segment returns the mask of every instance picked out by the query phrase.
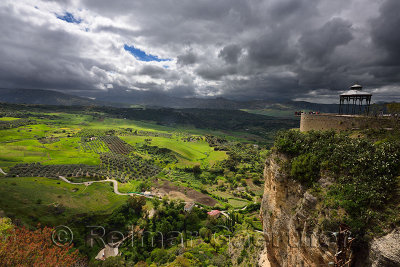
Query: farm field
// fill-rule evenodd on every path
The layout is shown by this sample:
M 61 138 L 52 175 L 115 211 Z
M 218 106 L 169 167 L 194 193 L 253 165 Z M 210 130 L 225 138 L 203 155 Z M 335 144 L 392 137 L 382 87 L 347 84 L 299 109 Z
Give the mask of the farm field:
M 16 178 L 0 178 L 0 207 L 10 218 L 18 218 L 28 224 L 34 225 L 40 222 L 44 224 L 56 225 L 62 223 L 71 219 L 77 215 L 91 214 L 96 213 L 109 214 L 116 208 L 124 203 L 128 197 L 114 194 L 112 187 L 107 183 L 95 183 L 87 187 L 83 185 L 73 185 L 59 180 L 40 177 L 20 177 Z
M 100 163 L 98 155 L 82 151 L 79 144 L 80 138 L 60 138 L 60 140 L 51 144 L 42 144 L 36 139 L 28 139 L 20 141 L 1 143 L 0 162 L 0 167 L 6 167 L 17 163 L 26 162 L 24 163 L 40 162 L 44 164 L 83 164 L 96 165 Z
M 114 108 L 111 113 L 75 108 L 71 112 L 58 107 L 39 107 L 11 106 L 11 110 L 0 106 L 0 215 L 9 217 L 16 224 L 36 228 L 39 224 L 48 226 L 69 225 L 76 231 L 75 246 L 85 255 L 92 259 L 101 247 L 89 248 L 85 246 L 86 225 L 104 225 L 115 228 L 124 227 L 133 223 L 146 229 L 155 229 L 161 233 L 171 229 L 170 224 L 182 231 L 185 226 L 195 231 L 213 224 L 230 225 L 238 224 L 237 228 L 260 229 L 258 213 L 260 198 L 263 189 L 262 178 L 264 159 L 269 148 L 263 143 L 257 143 L 254 138 L 255 127 L 251 133 L 233 129 L 201 128 L 186 124 L 161 125 L 157 120 L 135 120 L 116 114 Z M 207 217 L 207 212 L 214 209 L 222 211 L 224 215 L 216 220 Z M 184 213 L 184 205 L 195 203 L 193 214 Z M 157 119 L 157 111 L 152 110 L 153 114 Z M 112 181 L 116 181 L 117 191 Z M 150 220 L 154 215 L 157 220 Z
M 221 160 L 227 159 L 227 155 L 225 151 L 214 151 L 205 140 L 201 140 L 194 142 L 184 142 L 178 138 L 152 137 L 149 141 L 149 145 L 156 146 L 162 148 L 166 148 L 174 152 L 178 155 L 181 166 L 188 165 L 186 164 L 192 165 L 198 163 L 206 163 L 212 165 L 216 162 Z M 126 136 L 121 138 L 129 144 L 135 145 L 136 144 L 145 142 L 146 137 L 140 136 Z
M 150 122 L 130 120 L 125 118 L 117 118 L 98 112 L 69 113 L 65 112 L 33 112 L 28 115 L 18 112 L 5 112 L 2 118 L 3 128 L 0 132 L 0 167 L 7 173 L 10 178 L 21 176 L 57 178 L 62 175 L 74 181 L 109 179 L 115 179 L 120 182 L 121 192 L 128 192 L 150 190 L 153 179 L 169 180 L 177 186 L 195 189 L 210 194 L 204 188 L 215 179 L 224 168 L 225 161 L 229 160 L 229 152 L 231 144 L 241 142 L 240 133 L 234 132 L 227 136 L 217 131 L 195 128 L 185 125 L 173 127 L 155 124 Z M 248 200 L 241 201 L 236 199 L 218 204 L 218 205 L 229 204 L 236 207 L 246 204 Z M 211 197 L 218 196 L 218 190 L 214 189 Z M 236 182 L 223 179 L 226 183 Z

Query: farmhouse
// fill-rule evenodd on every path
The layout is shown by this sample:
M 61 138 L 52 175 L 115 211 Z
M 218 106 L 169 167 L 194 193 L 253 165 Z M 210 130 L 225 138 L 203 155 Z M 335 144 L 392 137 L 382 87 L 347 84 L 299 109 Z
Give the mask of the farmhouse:
M 213 210 L 209 212 L 206 213 L 211 217 L 215 218 L 219 217 L 220 213 L 221 215 L 221 211 L 217 210 Z
M 110 257 L 114 257 L 118 255 L 119 254 L 118 247 L 112 247 L 111 245 L 107 244 L 106 244 L 104 248 L 99 252 L 95 258 L 97 260 L 101 260 L 103 261 Z

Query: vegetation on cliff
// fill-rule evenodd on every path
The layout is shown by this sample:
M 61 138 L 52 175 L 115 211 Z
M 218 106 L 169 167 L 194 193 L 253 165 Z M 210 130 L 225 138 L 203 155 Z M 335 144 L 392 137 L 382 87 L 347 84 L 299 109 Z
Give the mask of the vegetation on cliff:
M 336 231 L 339 223 L 347 223 L 359 240 L 364 240 L 369 236 L 385 232 L 389 227 L 400 223 L 399 210 L 400 141 L 396 134 L 371 131 L 356 133 L 315 132 L 301 133 L 297 131 L 283 131 L 278 133 L 274 145 L 276 152 L 287 155 L 290 159 L 283 167 L 291 177 L 311 189 L 315 195 L 319 196 L 322 204 L 320 208 L 326 216 L 316 218 L 316 223 L 321 223 L 324 229 Z M 321 178 L 329 180 L 331 184 L 326 187 L 321 187 Z
M 36 230 L 30 230 L 24 227 L 12 227 L 8 218 L 0 218 L 0 265 L 3 266 L 80 266 L 80 264 L 83 260 L 76 249 L 74 249 L 72 244 L 64 247 L 59 247 L 52 242 L 53 228 L 46 227 L 41 228 L 39 224 Z M 8 230 L 2 232 L 1 229 L 6 226 Z

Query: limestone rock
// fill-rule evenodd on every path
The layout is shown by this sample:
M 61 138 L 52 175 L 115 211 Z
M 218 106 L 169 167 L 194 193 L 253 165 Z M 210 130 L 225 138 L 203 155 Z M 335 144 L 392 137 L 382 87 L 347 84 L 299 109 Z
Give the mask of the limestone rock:
M 372 267 L 396 267 L 400 266 L 400 228 L 397 228 L 387 235 L 380 238 L 375 239 L 371 242 L 369 259 Z

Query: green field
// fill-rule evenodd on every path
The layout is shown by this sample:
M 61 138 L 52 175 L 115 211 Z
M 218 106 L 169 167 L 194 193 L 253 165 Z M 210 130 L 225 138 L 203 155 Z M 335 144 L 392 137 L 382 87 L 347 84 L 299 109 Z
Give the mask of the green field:
M 162 148 L 167 148 L 175 152 L 179 155 L 179 158 L 181 165 L 192 165 L 196 163 L 206 162 L 212 165 L 217 161 L 223 160 L 227 158 L 226 151 L 214 151 L 214 149 L 208 145 L 208 143 L 204 141 L 188 142 L 184 142 L 177 137 L 175 138 L 155 137 L 151 137 L 150 145 L 155 146 Z M 125 136 L 120 138 L 128 143 L 134 145 L 139 143 L 143 143 L 145 139 L 149 139 L 149 137 L 139 136 Z
M 2 117 L 1 116 L 0 121 L 13 121 L 19 118 L 7 117 Z
M 125 232 L 134 229 L 166 234 L 170 231 L 196 231 L 213 224 L 226 225 L 225 215 L 212 222 L 206 212 L 216 209 L 237 215 L 236 230 L 242 227 L 259 229 L 260 225 L 253 218 L 257 212 L 252 209 L 239 210 L 260 201 L 259 193 L 263 188 L 261 182 L 267 145 L 262 139 L 270 137 L 277 122 L 269 119 L 261 123 L 262 117 L 240 112 L 237 117 L 228 112 L 201 110 L 176 111 L 155 109 L 136 114 L 134 110 L 92 107 L 69 107 L 10 105 L 0 105 L 0 214 L 10 218 L 15 225 L 24 225 L 32 229 L 40 224 L 48 226 L 67 225 L 74 231 L 74 245 L 82 255 L 92 260 L 98 253 L 102 246 L 87 247 L 87 225 L 104 225 L 107 232 L 116 229 Z M 131 249 L 120 248 L 121 254 L 132 262 L 147 258 L 155 263 L 152 251 L 158 252 L 153 246 L 145 251 L 133 244 Z M 129 197 L 115 194 L 112 182 L 107 179 L 116 179 L 120 193 L 151 191 L 152 198 Z M 197 205 L 189 213 L 184 210 L 185 202 L 193 202 Z M 172 257 L 165 259 L 173 265 L 176 253 L 171 251 Z M 203 245 L 211 241 L 205 237 L 198 239 Z M 64 182 L 64 178 L 74 183 L 86 183 L 86 185 L 75 185 Z M 163 118 L 171 116 L 172 123 L 164 123 Z M 219 247 L 217 253 L 226 251 L 227 247 Z M 215 253 L 213 248 L 209 254 L 209 258 L 213 258 Z
M 107 183 L 95 183 L 87 187 L 83 185 L 72 185 L 59 180 L 45 178 L 31 177 L 19 178 L 0 178 L 0 206 L 8 216 L 18 218 L 27 223 L 33 225 L 39 222 L 46 224 L 55 225 L 59 223 L 64 223 L 79 214 L 94 214 L 98 213 L 107 214 L 111 212 L 126 201 L 127 196 L 121 196 L 114 194 L 112 186 Z M 65 211 L 61 214 L 57 215 L 53 210 L 56 205 L 61 205 L 65 207 Z
M 180 188 L 189 188 L 197 190 L 193 193 L 194 201 L 201 198 L 201 194 L 208 194 L 207 198 L 213 198 L 223 206 L 238 208 L 248 205 L 249 201 L 228 193 L 227 189 L 221 191 L 216 187 L 211 187 L 218 179 L 222 179 L 226 187 L 237 188 L 241 179 L 232 180 L 223 176 L 235 177 L 235 173 L 224 166 L 239 142 L 246 141 L 243 131 L 231 131 L 228 135 L 222 130 L 196 128 L 191 125 L 170 126 L 152 122 L 118 118 L 99 112 L 49 112 L 28 111 L 29 116 L 19 112 L 20 117 L 7 115 L 0 118 L 5 126 L 0 132 L 0 166 L 8 175 L 0 174 L 0 208 L 8 217 L 20 219 L 23 223 L 32 226 L 39 222 L 51 225 L 67 222 L 77 217 L 93 214 L 109 214 L 126 201 L 127 197 L 116 195 L 108 183 L 95 183 L 89 186 L 68 184 L 55 178 L 61 175 L 75 182 L 99 180 L 110 178 L 119 181 L 119 191 L 123 193 L 150 190 L 156 185 L 156 190 L 162 188 L 165 180 L 169 180 L 175 186 L 173 194 L 177 194 Z M 250 164 L 249 159 L 240 159 L 241 155 L 236 155 L 234 164 L 239 168 L 253 168 L 257 163 Z M 60 214 L 56 214 L 58 206 L 66 208 Z M 210 143 L 210 136 L 222 142 Z M 21 124 L 7 123 L 15 120 L 21 120 Z M 248 188 L 253 192 L 263 188 Z M 149 210 L 153 205 L 149 202 L 146 206 Z M 246 149 L 254 149 L 250 143 Z M 181 189 L 182 193 L 186 194 L 186 189 Z
M 83 164 L 96 165 L 100 163 L 99 156 L 94 153 L 88 153 L 83 151 L 80 147 L 79 142 L 79 138 L 71 138 L 61 138 L 60 141 L 50 144 L 42 144 L 36 139 L 28 139 L 21 141 L 10 142 L 4 143 L 0 143 L 0 167 L 4 167 L 23 162 L 40 162 L 43 164 Z
M 89 115 L 85 114 L 74 114 L 55 112 L 51 113 L 35 113 L 36 117 L 28 118 L 37 122 L 37 124 L 25 125 L 20 127 L 0 130 L 0 167 L 7 172 L 16 165 L 23 163 L 53 166 L 66 165 L 70 166 L 82 164 L 86 165 L 97 166 L 101 164 L 100 154 L 108 151 L 103 148 L 108 146 L 105 144 L 95 151 L 90 149 L 90 145 L 101 141 L 91 142 L 86 140 L 91 136 L 90 133 L 104 135 L 109 135 L 107 131 L 115 131 L 114 135 L 133 147 L 132 155 L 137 155 L 150 163 L 153 156 L 145 151 L 136 151 L 135 146 L 144 144 L 162 149 L 168 149 L 178 161 L 167 165 L 169 169 L 190 167 L 196 165 L 209 166 L 228 158 L 226 151 L 215 151 L 198 132 L 207 132 L 200 129 L 191 129 L 187 131 L 186 127 L 176 128 L 158 125 L 153 123 L 108 117 L 98 114 Z M 121 166 L 116 169 L 110 169 L 110 165 L 106 167 L 106 176 L 115 179 L 129 173 L 125 167 Z M 137 190 L 140 180 L 131 180 L 120 184 L 120 192 L 129 192 Z M 12 189 L 27 187 L 35 187 L 31 177 L 18 180 L 19 187 L 12 187 Z M 196 184 L 197 188 L 201 184 L 190 175 L 180 180 L 181 184 L 188 186 Z M 26 194 L 33 198 L 24 200 L 27 203 L 35 202 L 39 194 L 33 193 L 28 189 Z M 70 180 L 81 181 L 96 179 L 88 177 L 71 177 Z M 41 194 L 44 202 L 51 202 L 55 199 L 47 194 Z M 186 141 L 185 137 L 192 136 L 189 132 L 196 132 L 196 141 Z M 145 135 L 127 135 L 127 128 Z M 49 189 L 44 182 L 40 182 L 44 187 L 45 191 L 58 191 L 56 187 Z M 10 121 L 20 119 L 16 117 L 2 117 L 2 121 Z M 74 194 L 77 199 L 82 198 L 82 203 L 86 202 L 84 195 Z M 81 137 L 82 130 L 88 132 L 90 136 Z M 70 214 L 80 212 L 79 209 L 69 209 Z M 174 176 L 166 176 L 162 172 L 160 176 L 175 180 Z M 42 215 L 45 221 L 49 221 L 51 216 Z M 88 142 L 89 146 L 83 146 L 83 142 Z M 55 116 L 55 120 L 45 116 Z M 137 163 L 129 163 L 135 168 Z M 30 214 L 38 214 L 37 210 Z M 100 188 L 105 185 L 95 185 Z M 151 136 L 160 134 L 165 136 Z M 137 176 L 133 173 L 131 177 Z M 46 182 L 51 184 L 52 180 Z
M 241 208 L 247 205 L 248 203 L 249 202 L 244 200 L 238 199 L 233 199 L 233 198 L 228 200 L 228 203 L 232 205 L 232 207 L 237 208 Z
M 140 131 L 168 133 L 176 133 L 173 139 L 158 137 L 152 137 L 151 145 L 170 149 L 178 154 L 182 165 L 205 162 L 212 164 L 218 161 L 226 158 L 226 153 L 221 151 L 214 151 L 205 141 L 193 142 L 183 142 L 180 138 L 179 131 L 175 128 L 166 127 L 144 122 L 140 122 L 122 119 L 106 118 L 100 122 L 100 121 L 93 120 L 93 116 L 59 113 L 49 113 L 49 115 L 55 115 L 61 118 L 55 122 L 53 121 L 46 125 L 49 121 L 42 119 L 40 124 L 24 126 L 0 131 L 0 167 L 4 167 L 11 166 L 17 163 L 26 162 L 40 162 L 44 164 L 83 164 L 96 165 L 100 163 L 99 156 L 94 153 L 88 153 L 83 151 L 79 143 L 81 138 L 71 137 L 67 137 L 67 135 L 73 136 L 83 129 L 93 129 L 106 130 L 130 128 Z M 149 137 L 143 136 L 123 136 L 121 138 L 130 144 L 134 144 L 142 142 Z M 60 141 L 50 144 L 42 144 L 37 140 L 44 137 L 55 137 L 60 138 Z M 8 121 L 19 118 L 4 117 L 3 119 Z

